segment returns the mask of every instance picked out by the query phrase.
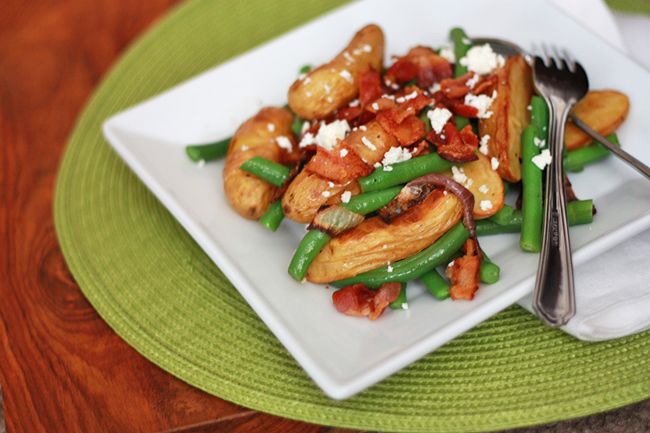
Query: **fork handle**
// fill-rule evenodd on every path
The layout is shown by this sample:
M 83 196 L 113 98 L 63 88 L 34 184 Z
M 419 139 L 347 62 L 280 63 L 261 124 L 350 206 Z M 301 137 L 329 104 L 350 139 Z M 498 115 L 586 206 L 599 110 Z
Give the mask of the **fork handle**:
M 566 210 L 566 194 L 564 180 L 562 151 L 564 146 L 564 128 L 571 105 L 552 97 L 546 102 L 549 106 L 549 149 L 552 156 L 552 160 L 546 171 L 546 198 L 544 218 L 545 225 L 534 293 L 534 308 L 539 316 L 552 326 L 560 326 L 566 324 L 575 313 L 575 300 L 573 268 Z

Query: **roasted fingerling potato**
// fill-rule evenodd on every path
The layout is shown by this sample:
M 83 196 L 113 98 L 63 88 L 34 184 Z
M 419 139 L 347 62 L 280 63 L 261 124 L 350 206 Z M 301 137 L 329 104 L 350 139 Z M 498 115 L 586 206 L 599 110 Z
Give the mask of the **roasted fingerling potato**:
M 490 108 L 493 113 L 489 118 L 479 119 L 479 128 L 480 136 L 490 135 L 488 157 L 495 157 L 499 163 L 497 171 L 502 178 L 511 182 L 518 182 L 521 178 L 521 134 L 530 121 L 530 114 L 527 108 L 533 93 L 532 74 L 531 69 L 522 56 L 509 57 L 503 67 L 497 71 L 498 80 L 496 97 Z
M 333 239 L 329 243 L 318 255 L 307 272 L 307 280 L 316 283 L 325 283 L 351 277 L 366 271 L 380 267 L 411 256 L 429 246 L 460 220 L 462 213 L 462 204 L 453 194 L 445 194 L 439 190 L 434 190 L 424 201 L 388 223 L 384 222 L 380 217 L 370 217 L 353 229 Z
M 383 65 L 384 37 L 382 30 L 374 24 L 370 24 L 358 31 L 345 49 L 329 62 L 313 70 L 296 80 L 290 88 L 288 94 L 288 103 L 292 111 L 302 118 L 311 120 L 324 118 L 353 99 L 358 95 L 358 81 L 360 74 L 371 68 L 379 71 Z
M 586 96 L 577 103 L 573 110 L 577 117 L 602 135 L 606 136 L 613 133 L 626 118 L 629 110 L 629 98 L 623 93 L 613 90 L 593 90 L 588 92 Z M 589 144 L 592 140 L 588 135 L 579 129 L 573 123 L 567 122 L 565 132 L 565 144 L 568 150 L 572 150 Z
M 254 220 L 259 219 L 269 205 L 275 191 L 276 187 L 240 169 L 241 164 L 256 156 L 265 158 L 274 162 L 279 162 L 283 151 L 275 140 L 279 137 L 285 137 L 295 147 L 293 136 L 291 132 L 292 115 L 286 109 L 274 107 L 268 107 L 262 109 L 253 117 L 244 122 L 238 129 L 232 138 L 228 151 L 223 172 L 225 194 L 232 207 L 243 217 Z

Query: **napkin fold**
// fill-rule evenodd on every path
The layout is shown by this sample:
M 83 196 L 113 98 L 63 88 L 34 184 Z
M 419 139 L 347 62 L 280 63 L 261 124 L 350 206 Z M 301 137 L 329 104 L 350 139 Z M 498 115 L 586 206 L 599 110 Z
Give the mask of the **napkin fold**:
M 600 341 L 618 338 L 650 329 L 650 229 L 575 268 L 576 302 L 576 315 L 562 330 L 579 339 L 587 341 Z M 613 16 L 602 0 L 550 0 L 556 6 L 624 52 L 627 52 Z M 517 302 L 532 313 L 532 294 Z

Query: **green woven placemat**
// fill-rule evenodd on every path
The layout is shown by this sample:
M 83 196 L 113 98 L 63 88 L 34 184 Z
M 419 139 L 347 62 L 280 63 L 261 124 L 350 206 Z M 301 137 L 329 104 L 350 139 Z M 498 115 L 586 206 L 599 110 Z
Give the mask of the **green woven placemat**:
M 107 117 L 287 30 L 336 5 L 313 1 L 286 0 L 270 2 L 256 0 L 244 2 L 194 1 L 177 8 L 131 48 L 103 82 L 82 115 L 71 138 L 59 173 L 55 201 L 56 229 L 67 263 L 85 295 L 110 326 L 125 340 L 154 363 L 187 382 L 210 393 L 251 408 L 309 422 L 364 429 L 399 431 L 486 431 L 576 417 L 632 403 L 650 396 L 650 333 L 599 344 L 584 344 L 558 331 L 547 329 L 522 309 L 514 306 L 364 393 L 344 402 L 331 401 L 315 386 L 204 253 L 111 150 L 101 135 L 101 124 Z

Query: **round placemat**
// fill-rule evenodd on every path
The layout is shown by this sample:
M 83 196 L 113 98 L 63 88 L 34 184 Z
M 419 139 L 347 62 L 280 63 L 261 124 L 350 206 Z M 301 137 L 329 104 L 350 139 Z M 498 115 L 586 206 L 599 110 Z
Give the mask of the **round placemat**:
M 283 32 L 335 6 L 317 1 L 284 0 L 271 2 L 256 0 L 243 2 L 195 1 L 177 8 L 133 46 L 108 75 L 81 116 L 71 138 L 61 166 L 56 188 L 55 211 L 56 229 L 67 263 L 83 292 L 107 323 L 142 355 L 179 378 L 216 396 L 248 407 L 286 417 L 320 424 L 375 430 L 406 431 L 485 431 L 547 422 L 581 416 L 631 403 L 650 396 L 650 332 L 604 343 L 584 343 L 541 325 L 533 316 L 514 306 L 360 395 L 343 402 L 330 400 L 315 386 L 217 268 L 172 217 L 111 150 L 101 135 L 101 124 L 107 117 Z

